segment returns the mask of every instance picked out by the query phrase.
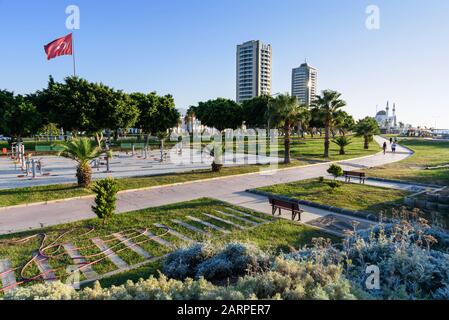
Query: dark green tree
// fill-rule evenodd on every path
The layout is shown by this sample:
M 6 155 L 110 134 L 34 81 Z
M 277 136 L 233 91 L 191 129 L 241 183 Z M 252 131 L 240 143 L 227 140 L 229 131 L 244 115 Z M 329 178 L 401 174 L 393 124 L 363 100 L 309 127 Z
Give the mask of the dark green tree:
M 201 102 L 197 106 L 191 107 L 189 111 L 194 113 L 197 119 L 201 121 L 202 125 L 215 128 L 222 132 L 226 129 L 235 129 L 240 128 L 243 122 L 242 107 L 232 100 L 221 98 L 218 99 Z
M 243 120 L 248 128 L 263 128 L 267 127 L 267 121 L 268 123 L 267 114 L 269 105 L 273 100 L 272 96 L 265 95 L 261 95 L 263 96 L 256 97 L 252 99 L 244 101 L 242 104 Z
M 36 108 L 28 98 L 21 95 L 15 95 L 11 92 L 5 91 L 0 91 L 0 128 L 3 133 L 12 137 L 13 141 L 12 142 L 16 141 L 21 142 L 23 137 L 36 134 L 42 126 L 42 120 L 41 115 Z
M 145 141 L 148 147 L 149 139 L 150 135 L 160 136 L 168 130 L 174 127 L 179 123 L 181 115 L 175 107 L 175 103 L 173 98 L 171 95 L 159 96 L 154 92 L 148 94 L 136 93 L 131 94 L 131 99 L 133 100 L 140 112 L 140 115 L 136 126 L 141 129 L 146 135 Z
M 75 133 L 82 132 L 96 135 L 98 144 L 100 144 L 103 130 L 110 130 L 125 129 L 134 125 L 137 120 L 139 112 L 133 101 L 125 94 L 120 91 L 117 91 L 102 84 L 91 83 L 84 79 L 76 77 L 69 77 L 65 79 L 63 83 L 57 83 L 50 77 L 47 88 L 37 92 L 31 96 L 31 99 L 37 107 L 40 112 L 45 115 L 44 121 L 56 123 L 67 131 L 71 131 Z

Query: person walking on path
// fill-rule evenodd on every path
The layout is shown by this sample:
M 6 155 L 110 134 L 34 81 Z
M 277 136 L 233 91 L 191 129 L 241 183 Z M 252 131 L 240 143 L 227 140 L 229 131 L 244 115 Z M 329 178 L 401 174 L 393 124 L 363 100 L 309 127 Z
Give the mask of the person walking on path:
M 387 142 L 384 142 L 383 147 L 384 156 L 385 154 L 386 156 L 387 150 Z
M 392 152 L 395 153 L 396 153 L 397 146 L 398 145 L 394 142 L 392 146 Z
M 393 144 L 393 138 L 391 136 L 390 141 L 390 145 Z

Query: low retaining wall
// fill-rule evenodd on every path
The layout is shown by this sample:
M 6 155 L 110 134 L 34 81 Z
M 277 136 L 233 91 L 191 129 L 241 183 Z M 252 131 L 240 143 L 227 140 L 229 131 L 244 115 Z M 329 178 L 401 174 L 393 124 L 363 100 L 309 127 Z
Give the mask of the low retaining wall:
M 405 204 L 412 208 L 417 208 L 433 212 L 438 212 L 444 214 L 449 214 L 449 196 L 444 196 L 437 193 L 429 193 L 425 195 L 423 194 L 413 197 L 413 196 L 405 198 Z

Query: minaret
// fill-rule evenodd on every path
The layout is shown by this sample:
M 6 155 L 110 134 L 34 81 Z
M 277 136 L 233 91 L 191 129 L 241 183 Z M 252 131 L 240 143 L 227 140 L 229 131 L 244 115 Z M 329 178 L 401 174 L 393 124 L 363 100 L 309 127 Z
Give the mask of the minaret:
M 393 109 L 394 127 L 396 128 L 397 127 L 397 123 L 396 110 L 396 105 L 394 102 Z
M 390 109 L 389 105 L 389 101 L 387 101 L 386 111 L 387 115 L 387 120 L 389 117 L 389 111 Z

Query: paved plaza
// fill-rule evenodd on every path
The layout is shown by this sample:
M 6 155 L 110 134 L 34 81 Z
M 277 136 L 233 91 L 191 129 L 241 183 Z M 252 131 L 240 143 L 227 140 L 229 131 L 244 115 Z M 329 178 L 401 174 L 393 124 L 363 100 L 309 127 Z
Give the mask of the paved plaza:
M 201 154 L 199 150 L 185 150 L 179 155 L 176 148 L 167 154 L 167 158 L 162 162 L 160 161 L 161 157 L 160 151 L 156 150 L 148 153 L 146 159 L 144 154 L 140 151 L 133 156 L 131 153 L 115 152 L 110 162 L 110 171 L 112 172 L 107 173 L 106 161 L 102 158 L 100 168 L 93 168 L 93 179 L 99 179 L 107 177 L 121 178 L 151 176 L 174 173 L 181 173 L 204 169 L 210 169 L 213 158 L 205 154 Z M 0 190 L 37 186 L 76 183 L 76 162 L 66 158 L 54 156 L 37 156 L 32 158 L 43 163 L 43 176 L 38 172 L 33 180 L 31 172 L 27 176 L 12 160 L 5 158 L 0 158 Z M 235 155 L 227 154 L 224 159 L 225 166 L 235 166 L 249 164 L 262 164 L 277 163 L 282 160 L 277 158 L 262 156 L 238 154 Z

